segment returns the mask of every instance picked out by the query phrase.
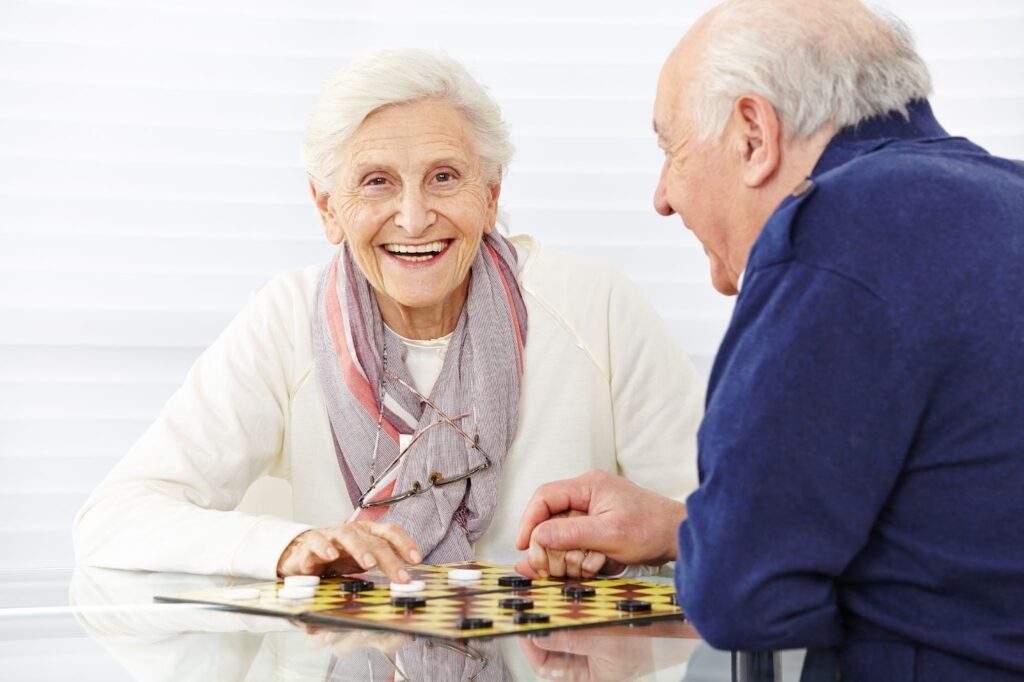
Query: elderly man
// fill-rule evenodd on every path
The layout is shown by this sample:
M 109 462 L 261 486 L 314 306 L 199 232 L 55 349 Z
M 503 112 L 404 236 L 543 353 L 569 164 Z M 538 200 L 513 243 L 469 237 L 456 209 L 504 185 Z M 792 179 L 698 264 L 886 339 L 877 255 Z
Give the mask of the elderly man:
M 856 1 L 737 0 L 717 6 L 688 32 L 663 66 L 654 110 L 655 128 L 666 157 L 654 204 L 662 215 L 677 213 L 705 245 L 716 290 L 740 296 L 713 369 L 699 441 L 701 486 L 682 506 L 615 477 L 595 473 L 541 487 L 524 513 L 518 541 L 520 548 L 591 548 L 623 563 L 658 562 L 678 557 L 676 579 L 684 610 L 714 647 L 747 649 L 836 646 L 845 680 L 1013 680 L 1024 674 L 1024 250 L 1024 167 L 945 133 L 928 107 L 929 75 L 901 24 L 881 18 Z M 532 551 L 522 571 L 547 571 L 542 552 Z

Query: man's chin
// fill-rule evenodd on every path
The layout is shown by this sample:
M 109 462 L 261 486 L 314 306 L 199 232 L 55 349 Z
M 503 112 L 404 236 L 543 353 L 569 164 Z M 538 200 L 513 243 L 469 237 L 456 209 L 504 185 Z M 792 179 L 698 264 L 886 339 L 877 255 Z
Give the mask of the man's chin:
M 737 284 L 723 270 L 712 265 L 711 274 L 712 284 L 716 291 L 727 296 L 734 296 L 738 294 Z

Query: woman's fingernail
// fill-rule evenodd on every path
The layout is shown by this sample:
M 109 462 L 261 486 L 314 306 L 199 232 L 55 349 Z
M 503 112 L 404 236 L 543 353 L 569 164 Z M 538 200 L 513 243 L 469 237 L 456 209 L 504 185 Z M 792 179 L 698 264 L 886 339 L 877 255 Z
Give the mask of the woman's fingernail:
M 403 569 L 398 570 L 398 576 L 401 581 L 409 581 L 410 577 L 409 573 Z
M 410 553 L 410 557 L 413 563 L 420 563 L 422 560 L 422 556 L 420 552 L 414 549 Z
M 363 567 L 368 569 L 376 566 L 376 560 L 374 556 L 370 553 L 366 553 L 363 558 Z

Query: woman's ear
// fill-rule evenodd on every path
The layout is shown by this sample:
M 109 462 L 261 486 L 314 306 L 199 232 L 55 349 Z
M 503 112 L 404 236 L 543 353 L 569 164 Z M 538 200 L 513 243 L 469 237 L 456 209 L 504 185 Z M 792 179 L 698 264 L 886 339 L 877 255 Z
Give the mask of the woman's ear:
M 333 208 L 330 203 L 330 194 L 319 190 L 312 178 L 308 178 L 309 185 L 312 197 L 322 223 L 325 235 L 330 242 L 334 244 L 338 244 L 344 239 L 344 231 L 339 222 Z
M 498 179 L 493 183 L 488 185 L 488 191 L 486 219 L 484 227 L 484 234 L 490 234 L 496 227 L 499 199 L 501 191 L 501 178 L 499 173 Z
M 744 95 L 737 99 L 734 105 L 732 118 L 736 147 L 740 156 L 742 180 L 748 187 L 755 188 L 761 187 L 771 179 L 779 168 L 781 153 L 781 125 L 774 108 L 767 99 L 759 95 Z

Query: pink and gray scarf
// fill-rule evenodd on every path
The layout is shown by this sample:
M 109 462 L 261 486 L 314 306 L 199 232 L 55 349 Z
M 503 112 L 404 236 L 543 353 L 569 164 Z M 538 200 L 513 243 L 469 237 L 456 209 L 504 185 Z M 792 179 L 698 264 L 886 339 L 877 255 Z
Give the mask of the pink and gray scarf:
M 371 461 L 378 432 L 380 388 L 383 384 L 383 417 L 380 424 L 375 470 L 377 478 L 399 454 L 399 435 L 419 433 L 438 418 L 433 410 L 391 376 L 382 378 L 382 349 L 387 346 L 387 369 L 411 386 L 415 385 L 404 361 L 407 349 L 398 337 L 384 326 L 372 287 L 353 260 L 345 241 L 321 277 L 312 324 L 315 361 L 335 439 L 336 456 L 358 519 L 398 522 L 417 541 L 427 562 L 450 562 L 473 558 L 472 544 L 487 530 L 494 512 L 504 457 L 516 434 L 527 315 L 515 272 L 517 257 L 513 246 L 495 232 L 484 237 L 471 269 L 467 299 L 448 348 L 443 367 L 428 398 L 453 419 L 470 435 L 479 430 L 480 444 L 490 457 L 493 465 L 464 482 L 438 487 L 386 507 L 357 508 L 359 496 L 369 488 Z M 410 489 L 416 480 L 425 485 L 433 471 L 450 478 L 473 468 L 483 460 L 454 429 L 446 425 L 431 427 L 412 446 L 392 475 L 377 482 L 370 500 L 383 499 Z

